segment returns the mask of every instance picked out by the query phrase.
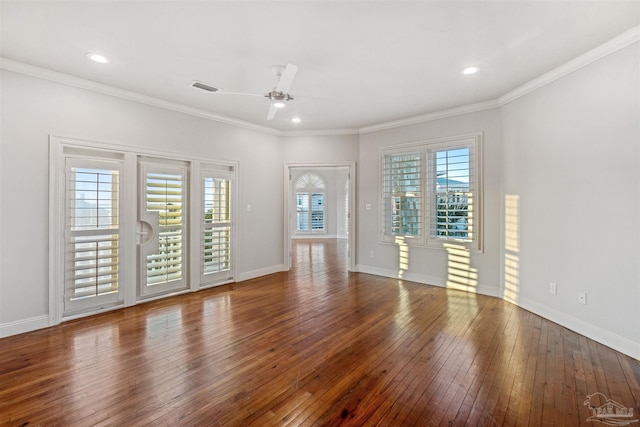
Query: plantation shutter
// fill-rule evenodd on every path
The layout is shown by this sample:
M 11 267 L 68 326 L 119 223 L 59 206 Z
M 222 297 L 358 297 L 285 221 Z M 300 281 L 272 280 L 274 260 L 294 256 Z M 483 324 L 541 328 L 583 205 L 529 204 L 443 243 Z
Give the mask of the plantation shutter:
M 477 240 L 477 234 L 474 229 L 475 222 L 477 184 L 474 158 L 475 152 L 472 146 L 459 145 L 454 146 L 435 147 L 429 150 L 428 187 L 431 191 L 431 207 L 429 217 L 431 238 L 473 241 Z
M 310 210 L 310 202 L 309 193 L 298 192 L 296 195 L 297 217 L 297 231 L 310 231 L 310 218 L 309 214 Z
M 68 157 L 65 162 L 65 275 L 64 310 L 67 315 L 90 308 L 100 308 L 115 304 L 122 300 L 119 283 L 120 260 L 119 256 L 120 214 L 120 180 L 122 165 L 118 162 Z
M 182 279 L 183 271 L 183 259 L 182 255 L 183 249 L 183 176 L 179 174 L 163 173 L 147 173 L 146 178 L 146 210 L 158 212 L 159 219 L 158 224 L 158 253 L 148 255 L 146 268 L 147 285 L 155 285 Z
M 422 235 L 421 215 L 422 210 L 421 159 L 421 152 L 412 152 L 410 153 L 385 154 L 383 160 L 383 229 L 385 235 L 398 236 L 418 237 Z
M 324 218 L 324 193 L 311 193 L 311 223 L 312 231 L 321 231 L 325 229 Z
M 232 173 L 227 173 L 220 171 L 203 171 L 203 203 L 202 244 L 202 284 L 232 278 L 232 214 L 231 210 L 232 184 Z

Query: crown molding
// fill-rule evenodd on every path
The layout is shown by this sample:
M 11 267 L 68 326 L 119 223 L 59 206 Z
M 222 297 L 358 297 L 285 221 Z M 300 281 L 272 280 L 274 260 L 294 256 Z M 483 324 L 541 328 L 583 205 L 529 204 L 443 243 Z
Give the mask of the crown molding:
M 640 41 L 640 26 L 635 26 L 625 32 L 547 73 L 507 93 L 496 99 L 454 108 L 389 122 L 359 128 L 360 134 L 364 134 L 389 129 L 465 114 L 501 107 L 511 102 L 551 83 L 563 77 L 613 53 L 633 43 Z
M 566 63 L 541 76 L 530 81 L 498 98 L 498 102 L 501 107 L 538 89 L 550 84 L 559 79 L 615 52 L 627 46 L 640 40 L 640 26 L 636 26 L 612 39 L 594 48 Z
M 58 72 L 0 57 L 0 68 L 6 70 L 78 88 L 144 104 L 205 119 L 277 136 L 281 136 L 282 132 L 276 129 L 258 125 L 218 114 L 149 96 L 84 79 Z
M 364 134 L 411 125 L 476 112 L 498 108 L 524 96 L 615 52 L 640 40 L 640 26 L 635 26 L 625 32 L 547 73 L 495 99 L 397 120 L 361 127 L 357 129 L 347 129 L 284 131 L 263 126 L 175 103 L 79 78 L 0 57 L 0 68 L 11 71 L 67 85 L 161 108 L 276 136 L 294 137 L 299 136 L 331 136 Z
M 426 122 L 449 117 L 487 110 L 496 108 L 500 106 L 497 100 L 490 100 L 478 103 L 470 104 L 450 109 L 435 112 L 422 115 L 379 124 L 362 127 L 359 129 L 360 134 L 364 134 L 374 132 Z
M 359 129 L 332 129 L 328 130 L 314 130 L 286 131 L 282 131 L 281 135 L 287 137 L 313 136 L 331 136 L 352 135 L 356 135 L 360 134 Z

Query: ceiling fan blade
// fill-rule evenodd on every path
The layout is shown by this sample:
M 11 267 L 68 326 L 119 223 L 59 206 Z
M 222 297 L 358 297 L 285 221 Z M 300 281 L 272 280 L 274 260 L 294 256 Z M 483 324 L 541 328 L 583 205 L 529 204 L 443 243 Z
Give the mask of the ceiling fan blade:
M 288 64 L 281 75 L 278 83 L 275 90 L 279 92 L 288 93 L 294 78 L 297 72 L 298 68 L 296 65 Z
M 270 103 L 270 105 L 267 116 L 267 120 L 271 120 L 275 117 L 277 110 L 277 108 L 273 106 L 273 103 Z

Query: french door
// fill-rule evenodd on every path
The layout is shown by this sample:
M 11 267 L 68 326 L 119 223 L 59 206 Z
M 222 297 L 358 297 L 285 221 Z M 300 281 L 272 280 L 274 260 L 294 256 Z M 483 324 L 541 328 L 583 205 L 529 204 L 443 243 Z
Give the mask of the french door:
M 139 175 L 138 193 L 139 213 L 137 231 L 139 283 L 139 294 L 142 298 L 187 289 L 187 278 L 186 269 L 188 257 L 188 198 L 187 165 L 168 161 L 140 159 L 138 163 Z
M 143 152 L 116 150 L 106 145 L 51 137 L 50 168 L 50 292 L 50 324 L 56 324 L 63 320 L 118 307 L 134 305 L 139 301 L 231 282 L 236 277 L 235 242 L 235 185 L 237 164 L 203 157 L 182 159 L 154 156 Z

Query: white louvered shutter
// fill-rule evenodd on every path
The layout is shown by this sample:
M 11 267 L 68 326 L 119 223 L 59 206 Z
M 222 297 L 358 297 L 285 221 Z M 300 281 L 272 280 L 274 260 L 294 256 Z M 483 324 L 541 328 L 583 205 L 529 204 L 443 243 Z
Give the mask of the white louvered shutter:
M 475 153 L 473 145 L 452 145 L 436 146 L 428 150 L 429 164 L 427 175 L 431 207 L 429 211 L 430 233 L 430 239 L 473 241 L 477 239 L 475 228 L 477 189 Z
M 147 173 L 146 178 L 146 210 L 158 212 L 158 252 L 147 256 L 146 274 L 148 286 L 169 282 L 182 279 L 183 266 L 183 178 L 181 174 L 158 173 Z
M 122 168 L 121 163 L 116 162 L 68 157 L 65 163 L 65 277 L 64 310 L 67 315 L 93 308 L 97 309 L 116 304 L 123 299 L 119 284 L 120 259 L 119 255 L 120 217 L 120 179 Z
M 202 250 L 201 280 L 203 285 L 218 281 L 232 278 L 232 219 L 231 204 L 233 176 L 232 172 L 204 170 L 202 175 L 203 195 Z
M 422 236 L 422 187 L 421 180 L 422 156 L 420 151 L 416 152 L 385 154 L 383 160 L 383 230 L 385 236 L 400 236 L 415 238 Z

